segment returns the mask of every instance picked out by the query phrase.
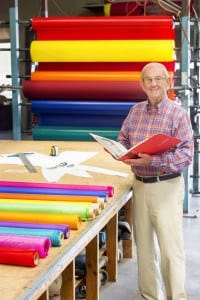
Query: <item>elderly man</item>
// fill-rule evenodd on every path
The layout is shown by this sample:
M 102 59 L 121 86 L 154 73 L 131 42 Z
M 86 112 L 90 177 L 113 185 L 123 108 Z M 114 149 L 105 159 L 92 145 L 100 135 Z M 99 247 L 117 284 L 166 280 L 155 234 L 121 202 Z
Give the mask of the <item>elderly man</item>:
M 185 280 L 185 258 L 183 240 L 182 219 L 184 194 L 185 192 L 184 179 L 182 175 L 183 169 L 189 165 L 192 161 L 193 155 L 193 133 L 189 116 L 186 110 L 181 107 L 168 98 L 168 91 L 170 80 L 165 66 L 159 63 L 148 63 L 143 69 L 141 75 L 141 84 L 143 89 L 147 96 L 147 101 L 141 102 L 133 107 L 124 121 L 118 137 L 118 141 L 128 148 L 138 143 L 154 134 L 162 133 L 180 138 L 181 142 L 177 147 L 158 155 L 148 155 L 144 153 L 140 153 L 138 159 L 129 159 L 124 162 L 130 165 L 134 176 L 133 184 L 134 198 L 134 208 L 135 236 L 137 252 L 138 265 L 139 287 L 142 299 L 153 300 L 164 300 L 162 299 L 182 300 L 186 299 L 184 286 Z

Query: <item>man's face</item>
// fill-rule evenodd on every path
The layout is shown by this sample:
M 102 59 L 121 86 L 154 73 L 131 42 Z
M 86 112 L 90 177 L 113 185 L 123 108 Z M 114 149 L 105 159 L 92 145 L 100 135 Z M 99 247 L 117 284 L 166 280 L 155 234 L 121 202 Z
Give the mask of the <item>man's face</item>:
M 163 71 L 161 67 L 155 66 L 151 66 L 145 70 L 141 84 L 141 85 L 143 89 L 147 95 L 150 102 L 154 102 L 158 103 L 167 95 L 167 91 L 169 87 L 169 78 L 167 78 Z

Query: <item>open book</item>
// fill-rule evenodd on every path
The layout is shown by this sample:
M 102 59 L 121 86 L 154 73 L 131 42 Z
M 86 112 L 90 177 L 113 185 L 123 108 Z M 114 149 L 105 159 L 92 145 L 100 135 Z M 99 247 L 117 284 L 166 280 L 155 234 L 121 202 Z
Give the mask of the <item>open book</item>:
M 156 134 L 132 147 L 130 149 L 126 149 L 123 145 L 118 142 L 111 139 L 107 138 L 91 133 L 89 134 L 100 144 L 114 157 L 119 160 L 123 160 L 127 159 L 136 158 L 138 157 L 138 153 L 144 153 L 152 155 L 161 153 L 173 148 L 179 143 L 181 142 L 181 140 L 175 137 L 170 136 L 163 134 Z

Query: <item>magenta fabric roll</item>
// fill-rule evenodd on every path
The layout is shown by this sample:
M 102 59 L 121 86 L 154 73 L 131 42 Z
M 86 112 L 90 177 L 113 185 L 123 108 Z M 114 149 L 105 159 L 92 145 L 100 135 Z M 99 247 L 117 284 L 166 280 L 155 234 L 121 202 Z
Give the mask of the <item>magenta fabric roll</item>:
M 81 190 L 98 191 L 102 191 L 106 192 L 109 197 L 112 197 L 114 194 L 114 187 L 110 186 L 94 185 L 89 185 L 63 184 L 49 183 L 29 182 L 8 181 L 0 181 L 0 186 L 7 187 L 29 188 L 33 188 L 56 189 L 76 190 Z
M 40 258 L 45 258 L 48 254 L 49 249 L 51 246 L 51 240 L 48 238 L 32 236 L 13 235 L 9 234 L 0 234 L 0 247 L 6 247 L 17 248 L 26 249 L 26 248 L 30 249 L 34 249 L 38 251 Z
M 56 224 L 44 224 L 36 223 L 20 222 L 2 221 L 0 221 L 0 226 L 3 227 L 8 227 L 23 228 L 40 229 L 45 229 L 58 230 L 63 232 L 64 236 L 64 238 L 69 238 L 70 236 L 70 228 L 68 225 Z

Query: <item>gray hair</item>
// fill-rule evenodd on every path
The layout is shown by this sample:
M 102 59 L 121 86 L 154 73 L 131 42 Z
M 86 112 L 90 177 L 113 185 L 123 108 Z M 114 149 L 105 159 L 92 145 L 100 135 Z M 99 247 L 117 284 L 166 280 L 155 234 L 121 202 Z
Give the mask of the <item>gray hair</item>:
M 165 77 L 168 78 L 169 76 L 168 71 L 164 65 L 160 63 L 156 62 L 153 62 L 146 64 L 143 68 L 141 72 L 141 76 L 142 80 L 144 78 L 144 74 L 146 71 L 148 69 L 152 67 L 157 67 L 162 70 Z

